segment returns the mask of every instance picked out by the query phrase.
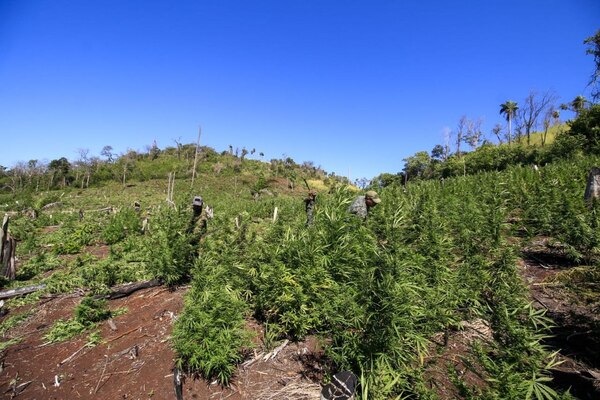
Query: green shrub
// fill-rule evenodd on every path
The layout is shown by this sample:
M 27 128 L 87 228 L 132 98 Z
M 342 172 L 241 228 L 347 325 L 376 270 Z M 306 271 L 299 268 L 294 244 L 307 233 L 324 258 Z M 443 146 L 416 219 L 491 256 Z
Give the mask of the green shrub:
M 17 269 L 17 280 L 21 280 L 23 281 L 31 279 L 44 272 L 50 271 L 60 266 L 60 260 L 56 256 L 43 252 L 42 252 L 37 255 L 33 256 Z
M 248 307 L 241 297 L 240 293 L 227 284 L 224 278 L 227 274 L 222 266 L 212 265 L 201 269 L 206 275 L 194 281 L 192 290 L 186 296 L 184 310 L 176 322 L 173 333 L 174 347 L 178 355 L 177 365 L 180 368 L 201 373 L 206 379 L 216 379 L 223 385 L 228 385 L 237 365 L 243 358 L 242 349 L 250 346 L 249 335 L 244 328 L 244 316 Z
M 74 311 L 74 318 L 67 320 L 57 320 L 43 338 L 50 342 L 58 342 L 70 339 L 94 327 L 97 323 L 105 320 L 111 317 L 111 311 L 106 309 L 106 300 L 100 300 L 89 297 L 84 297 Z M 92 341 L 97 342 L 97 340 Z
M 194 262 L 195 252 L 187 232 L 188 224 L 191 217 L 191 211 L 185 209 L 180 206 L 179 210 L 168 208 L 162 209 L 157 215 L 152 218 L 151 232 L 149 238 L 145 243 L 147 269 L 154 277 L 162 279 L 166 283 L 170 285 L 177 283 L 189 277 L 189 273 Z
M 91 244 L 95 237 L 97 226 L 94 224 L 85 222 L 80 224 L 69 224 L 62 226 L 57 235 L 53 239 L 55 247 L 54 248 L 55 253 L 60 255 L 69 254 L 75 254 L 81 251 L 83 247 Z
M 139 214 L 132 209 L 128 208 L 124 208 L 118 212 L 118 213 L 111 217 L 110 221 L 103 231 L 101 237 L 109 245 L 117 243 L 121 241 L 130 234 L 139 234 L 141 230 L 141 220 Z
M 111 312 L 106 307 L 106 300 L 95 299 L 92 297 L 84 297 L 78 306 L 76 307 L 74 312 L 75 320 L 84 325 L 88 325 L 105 320 L 111 317 Z

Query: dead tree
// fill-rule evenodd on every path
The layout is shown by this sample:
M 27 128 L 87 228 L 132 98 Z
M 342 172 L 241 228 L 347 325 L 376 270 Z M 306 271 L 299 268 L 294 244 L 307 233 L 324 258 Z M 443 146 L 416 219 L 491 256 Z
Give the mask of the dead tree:
M 0 232 L 0 276 L 3 276 L 13 281 L 16 277 L 16 261 L 15 257 L 16 251 L 16 240 L 10 236 L 8 232 L 9 216 L 5 213 Z
M 195 181 L 197 163 L 199 150 L 200 146 L 201 131 L 201 127 L 199 127 L 198 132 L 198 138 L 195 151 L 194 162 L 192 172 L 191 186 L 193 189 L 194 179 Z
M 162 285 L 162 282 L 158 279 L 154 279 L 147 281 L 137 282 L 125 284 L 113 287 L 108 294 L 98 295 L 94 296 L 95 299 L 108 299 L 112 300 L 128 296 L 133 293 L 139 290 L 153 287 Z
M 173 197 L 175 181 L 175 172 L 173 172 L 168 174 L 168 180 L 167 197 L 166 201 L 172 206 L 174 207 L 176 206 L 174 200 L 173 202 Z
M 4 276 L 10 280 L 14 280 L 16 277 L 16 260 L 15 256 L 16 250 L 16 240 L 9 235 L 5 242 L 4 253 L 2 259 L 2 269 L 4 272 Z
M 1 227 L 0 234 L 0 263 L 2 262 L 4 251 L 5 244 L 5 240 L 8 234 L 8 228 L 9 218 L 8 214 L 5 214 L 3 220 Z
M 590 171 L 588 176 L 587 183 L 584 196 L 585 201 L 589 204 L 591 204 L 595 198 L 596 201 L 600 200 L 600 168 L 594 166 Z

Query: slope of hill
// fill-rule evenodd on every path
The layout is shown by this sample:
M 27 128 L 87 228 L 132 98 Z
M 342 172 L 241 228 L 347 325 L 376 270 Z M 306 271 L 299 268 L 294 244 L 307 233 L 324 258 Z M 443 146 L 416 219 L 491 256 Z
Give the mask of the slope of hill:
M 17 280 L 3 283 L 6 289 L 45 284 L 44 290 L 6 300 L 0 330 L 2 337 L 0 391 L 25 398 L 172 398 L 174 365 L 187 375 L 183 388 L 186 397 L 243 399 L 318 398 L 319 387 L 336 371 L 348 369 L 360 376 L 360 398 L 570 398 L 566 388 L 581 398 L 595 395 L 600 347 L 597 313 L 600 298 L 597 285 L 599 244 L 597 205 L 587 206 L 582 197 L 588 170 L 600 161 L 597 157 L 582 157 L 546 166 L 539 171 L 517 165 L 503 171 L 382 189 L 382 203 L 373 209 L 365 222 L 348 215 L 347 207 L 356 195 L 334 179 L 286 160 L 268 164 L 215 153 L 201 163 L 192 188 L 188 161 L 174 154 L 141 157 L 132 168 L 114 162 L 99 166 L 95 173 L 113 171 L 87 188 L 84 170 L 78 177 L 71 169 L 58 180 L 58 171 L 23 178 L 14 194 L 2 197 L 11 213 L 10 233 L 19 240 Z M 203 237 L 193 237 L 189 230 L 191 197 L 200 193 L 216 213 Z M 329 185 L 318 194 L 314 226 L 305 226 L 303 176 Z M 130 282 L 161 283 L 112 300 Z M 175 170 L 174 197 L 168 202 L 170 184 L 165 175 Z M 115 172 L 126 170 L 124 183 Z M 55 190 L 38 190 L 48 184 Z

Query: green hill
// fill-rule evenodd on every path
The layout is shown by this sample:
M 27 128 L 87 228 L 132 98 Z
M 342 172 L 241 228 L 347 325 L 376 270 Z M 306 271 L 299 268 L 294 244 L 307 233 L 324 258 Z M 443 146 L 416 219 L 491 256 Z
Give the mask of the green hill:
M 515 161 L 495 170 L 475 169 L 475 155 L 463 156 L 470 175 L 409 182 L 406 187 L 392 184 L 380 190 L 381 201 L 364 221 L 347 212 L 356 195 L 346 182 L 308 164 L 299 166 L 289 158 L 268 163 L 204 149 L 192 184 L 193 158 L 171 149 L 145 154 L 131 153 L 113 161 L 92 162 L 74 166 L 59 160 L 40 173 L 5 174 L 2 202 L 11 215 L 10 232 L 19 242 L 17 280 L 2 282 L 6 289 L 45 283 L 45 288 L 24 298 L 7 300 L 9 308 L 40 302 L 41 296 L 67 294 L 83 290 L 89 295 L 105 295 L 114 285 L 156 279 L 168 286 L 189 285 L 182 312 L 177 317 L 169 343 L 175 351 L 175 363 L 183 372 L 227 385 L 240 373 L 240 363 L 269 352 L 279 341 L 314 338 L 323 349 L 319 366 L 325 375 L 347 369 L 359 375 L 361 399 L 416 398 L 447 398 L 451 392 L 462 398 L 536 399 L 572 398 L 565 386 L 551 380 L 559 361 L 572 356 L 593 370 L 600 351 L 597 345 L 598 269 L 600 242 L 598 202 L 586 203 L 583 196 L 589 170 L 600 162 L 598 156 L 575 152 L 535 169 Z M 88 334 L 90 346 L 103 342 L 92 329 L 108 314 L 92 298 L 78 306 L 72 319 L 47 322 L 45 340 L 52 343 Z M 199 193 L 215 211 L 204 234 L 196 234 L 191 223 L 191 198 Z M 303 179 L 323 185 L 317 197 L 314 225 L 306 226 Z M 579 328 L 587 350 L 563 355 L 549 337 L 564 338 L 564 347 Z M 555 293 L 534 303 L 534 282 Z M 473 152 L 492 161 L 507 146 Z M 2 332 L 8 332 L 27 316 L 2 321 Z M 574 310 L 575 306 L 580 319 L 551 330 Z M 176 174 L 172 201 L 168 201 L 168 173 Z M 3 348 L 17 345 L 21 336 L 8 337 Z M 544 310 L 563 304 L 553 312 L 554 322 Z M 108 248 L 103 254 L 91 250 L 94 245 Z M 568 300 L 551 303 L 556 295 Z M 134 210 L 134 201 L 140 202 L 141 211 Z

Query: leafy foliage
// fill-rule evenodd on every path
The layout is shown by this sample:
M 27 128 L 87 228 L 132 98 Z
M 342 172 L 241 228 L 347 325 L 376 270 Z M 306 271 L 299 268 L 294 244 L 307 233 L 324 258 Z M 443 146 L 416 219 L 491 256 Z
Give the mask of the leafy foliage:
M 188 277 L 190 271 L 193 264 L 194 250 L 191 240 L 187 232 L 190 215 L 190 211 L 180 206 L 179 210 L 172 208 L 164 208 L 159 211 L 155 218 L 156 222 L 153 226 L 149 238 L 145 243 L 147 269 L 154 276 L 162 279 L 169 285 L 174 284 Z
M 111 245 L 121 241 L 130 234 L 135 234 L 141 232 L 141 220 L 138 214 L 132 209 L 128 208 L 124 208 L 111 218 L 110 222 L 104 229 L 102 233 L 102 238 L 107 244 Z
M 69 320 L 60 320 L 56 321 L 44 337 L 48 342 L 58 342 L 68 340 L 93 327 L 98 323 L 111 317 L 111 311 L 106 309 L 106 300 L 98 300 L 91 297 L 85 297 L 74 310 L 74 318 Z

